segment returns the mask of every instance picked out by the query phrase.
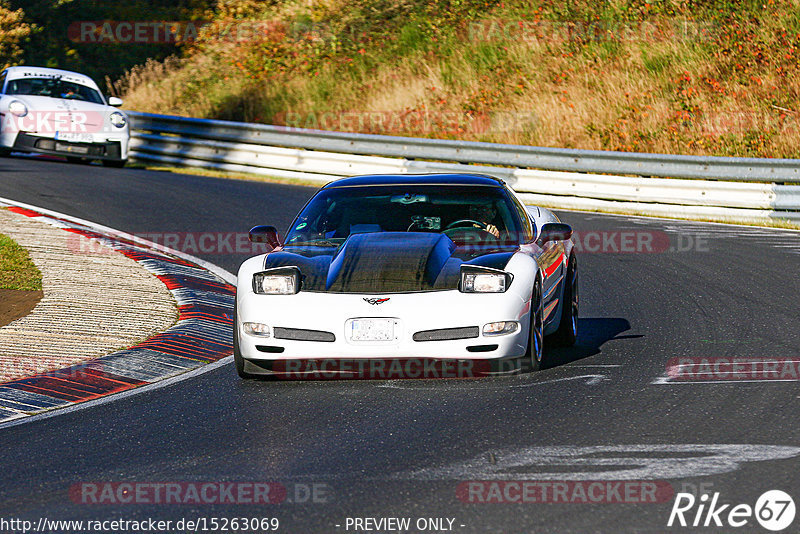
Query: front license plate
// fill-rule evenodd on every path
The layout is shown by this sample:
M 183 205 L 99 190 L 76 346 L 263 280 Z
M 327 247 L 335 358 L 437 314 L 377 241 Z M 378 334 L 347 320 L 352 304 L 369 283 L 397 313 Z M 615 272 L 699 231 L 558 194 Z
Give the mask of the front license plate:
M 395 337 L 395 319 L 353 319 L 350 323 L 350 341 L 392 341 Z
M 93 138 L 92 134 L 88 133 L 72 132 L 56 132 L 55 139 L 60 140 L 71 142 L 80 143 L 92 143 L 94 139 Z
M 56 143 L 56 150 L 64 152 L 74 153 L 79 154 L 88 154 L 89 148 L 84 146 L 76 145 L 69 145 L 60 143 Z

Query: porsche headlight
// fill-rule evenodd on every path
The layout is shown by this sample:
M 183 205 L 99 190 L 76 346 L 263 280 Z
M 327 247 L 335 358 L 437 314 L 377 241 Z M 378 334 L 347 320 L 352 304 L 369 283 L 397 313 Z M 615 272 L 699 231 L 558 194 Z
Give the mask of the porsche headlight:
M 9 112 L 19 117 L 22 117 L 28 114 L 28 109 L 23 102 L 17 100 L 13 100 L 15 101 L 10 102 L 8 108 Z
M 114 112 L 109 115 L 109 120 L 113 126 L 119 128 L 123 128 L 127 123 L 126 116 L 119 112 Z
M 295 267 L 279 268 L 261 272 L 254 274 L 253 279 L 253 291 L 258 294 L 281 295 L 295 294 L 299 291 L 300 285 L 300 271 Z
M 461 270 L 461 278 L 460 291 L 466 293 L 501 293 L 506 291 L 513 278 L 511 274 L 500 270 L 486 268 L 474 266 L 464 265 Z

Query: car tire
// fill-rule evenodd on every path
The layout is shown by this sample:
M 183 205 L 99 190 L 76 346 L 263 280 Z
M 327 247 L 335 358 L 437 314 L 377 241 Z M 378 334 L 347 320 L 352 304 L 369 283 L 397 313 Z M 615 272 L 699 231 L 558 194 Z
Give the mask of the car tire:
M 523 360 L 523 372 L 535 372 L 541 369 L 545 360 L 544 353 L 544 338 L 543 334 L 544 320 L 541 282 L 537 276 L 532 293 L 531 302 L 530 323 L 527 352 Z
M 562 347 L 569 347 L 575 344 L 577 338 L 579 303 L 579 292 L 577 262 L 573 253 L 570 257 L 564 283 L 561 315 L 558 329 L 550 336 L 548 336 L 548 341 L 552 340 L 555 345 Z
M 238 322 L 236 312 L 236 307 L 234 307 L 233 322 L 233 353 L 236 370 L 240 378 L 245 379 L 251 379 L 256 378 L 256 375 L 246 372 L 244 368 L 245 361 L 240 352 L 238 334 Z
M 0 147 L 0 157 L 9 157 L 12 151 L 10 148 L 4 147 Z
M 102 160 L 102 162 L 103 166 L 108 167 L 117 168 L 121 168 L 125 166 L 127 162 L 127 160 Z

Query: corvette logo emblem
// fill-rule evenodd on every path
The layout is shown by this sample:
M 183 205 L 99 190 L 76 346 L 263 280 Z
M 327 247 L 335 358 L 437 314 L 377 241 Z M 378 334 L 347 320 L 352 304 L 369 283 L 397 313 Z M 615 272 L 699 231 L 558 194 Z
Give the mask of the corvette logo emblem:
M 379 305 L 391 299 L 388 298 L 363 298 L 364 301 L 370 304 L 375 305 Z

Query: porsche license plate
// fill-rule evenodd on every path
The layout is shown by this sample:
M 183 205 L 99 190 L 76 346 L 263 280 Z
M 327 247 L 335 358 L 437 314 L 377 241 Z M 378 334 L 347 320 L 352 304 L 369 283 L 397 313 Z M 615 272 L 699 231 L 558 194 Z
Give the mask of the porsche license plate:
M 78 143 L 92 143 L 94 139 L 92 133 L 70 132 L 56 132 L 55 139 L 63 141 Z
M 393 341 L 395 337 L 395 319 L 353 319 L 350 323 L 350 327 L 349 332 L 351 341 Z

